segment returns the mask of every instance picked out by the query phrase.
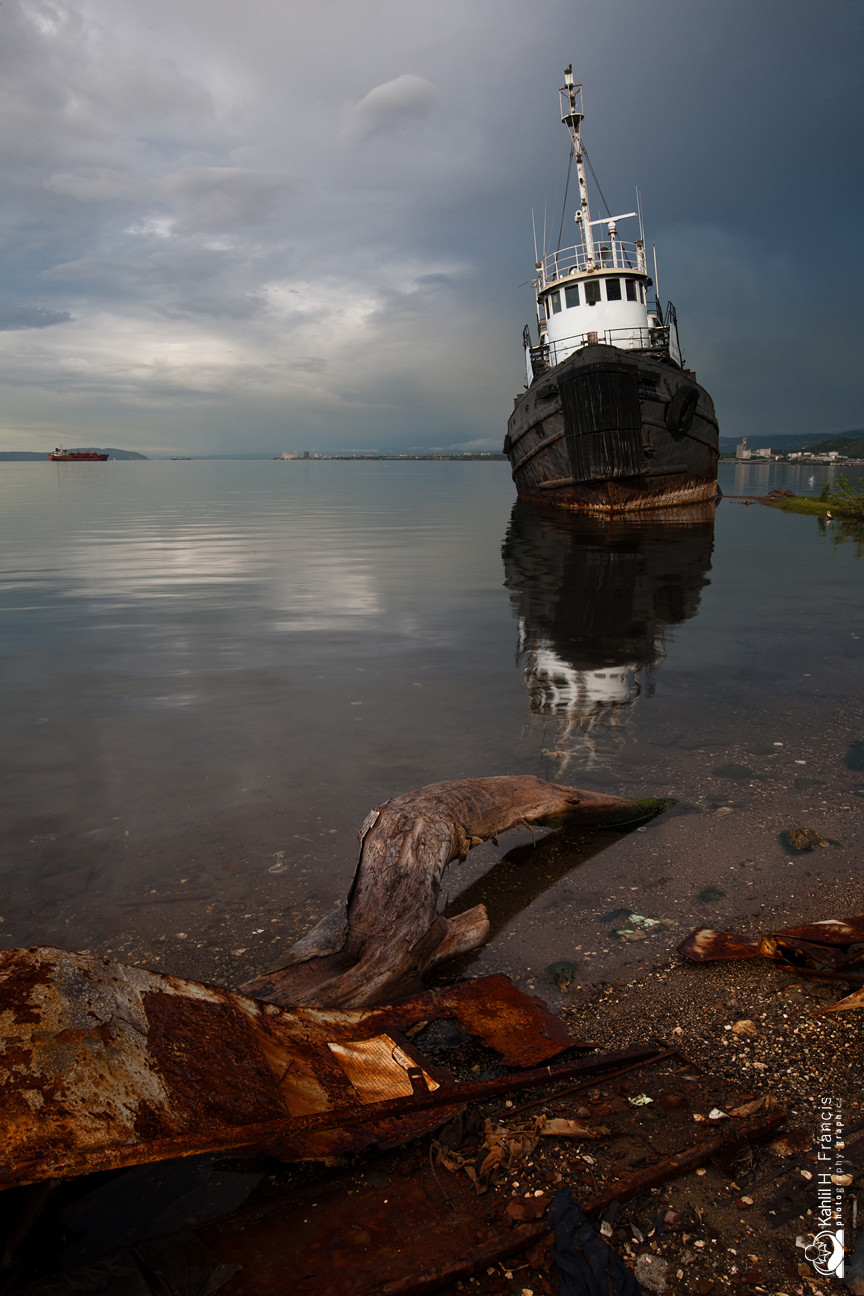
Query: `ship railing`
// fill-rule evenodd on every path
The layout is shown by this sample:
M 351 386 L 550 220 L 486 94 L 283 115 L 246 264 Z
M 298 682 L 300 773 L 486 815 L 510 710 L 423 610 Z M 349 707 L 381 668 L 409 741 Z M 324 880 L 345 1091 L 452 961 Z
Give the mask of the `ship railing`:
M 594 258 L 589 262 L 584 245 L 577 245 L 548 254 L 537 264 L 538 282 L 541 289 L 556 281 L 593 269 L 600 271 L 619 269 L 623 272 L 630 271 L 647 273 L 644 245 L 640 242 L 633 243 L 605 236 L 594 241 Z
M 669 353 L 669 326 L 656 327 L 637 327 L 610 329 L 594 332 L 586 332 L 560 339 L 548 344 L 548 358 L 547 363 L 550 367 L 555 366 L 575 351 L 585 346 L 601 344 L 615 346 L 623 350 L 634 350 L 657 353 Z

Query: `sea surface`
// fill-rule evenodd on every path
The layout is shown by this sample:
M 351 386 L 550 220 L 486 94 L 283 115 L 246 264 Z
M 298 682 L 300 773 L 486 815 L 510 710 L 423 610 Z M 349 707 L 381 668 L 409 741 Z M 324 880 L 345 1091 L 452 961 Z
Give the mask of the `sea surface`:
M 862 538 L 860 528 L 777 512 L 739 498 L 780 485 L 815 494 L 837 469 L 759 464 L 722 466 L 720 507 L 664 519 L 608 523 L 516 507 L 508 465 L 501 462 L 128 461 L 99 464 L 4 463 L 0 469 L 3 824 L 0 870 L 0 947 L 55 944 L 233 985 L 265 968 L 343 897 L 357 858 L 356 830 L 371 807 L 422 784 L 453 778 L 523 772 L 623 795 L 672 797 L 678 805 L 640 829 L 513 835 L 480 848 L 447 875 L 450 913 L 483 900 L 490 909 L 494 939 L 463 968 L 506 971 L 528 986 L 540 985 L 546 964 L 570 959 L 580 983 L 662 957 L 693 925 L 740 923 L 822 877 L 842 877 L 854 868 L 864 797 Z M 783 832 L 806 821 L 834 843 L 816 856 L 791 853 Z

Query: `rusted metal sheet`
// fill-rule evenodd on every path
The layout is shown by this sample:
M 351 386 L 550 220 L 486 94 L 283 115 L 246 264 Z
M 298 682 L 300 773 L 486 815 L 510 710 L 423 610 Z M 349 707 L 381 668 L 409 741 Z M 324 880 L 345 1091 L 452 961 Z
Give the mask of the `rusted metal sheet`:
M 849 945 L 864 941 L 864 916 L 858 916 L 843 921 L 832 919 L 784 929 L 775 934 L 780 937 L 794 938 L 822 944 Z
M 698 928 L 677 946 L 678 953 L 696 962 L 716 961 L 759 957 L 759 942 L 737 937 L 729 933 L 707 928 Z
M 308 1292 L 310 1296 L 416 1296 L 437 1290 L 527 1250 L 549 1234 L 546 1212 L 550 1198 L 530 1201 L 525 1222 L 513 1223 L 508 1195 L 477 1197 L 472 1190 L 459 1193 L 455 1211 L 433 1178 L 425 1152 L 412 1150 L 378 1161 L 371 1172 L 350 1172 L 255 1208 L 195 1230 L 199 1238 L 226 1262 L 242 1266 L 220 1291 L 220 1296 L 294 1296 Z M 581 1204 L 590 1216 L 616 1201 L 623 1203 L 774 1131 L 786 1118 L 780 1111 L 750 1119 L 730 1122 L 727 1129 L 624 1179 L 615 1179 Z
M 832 920 L 788 928 L 753 939 L 707 928 L 698 928 L 677 946 L 678 952 L 693 961 L 702 962 L 761 957 L 783 962 L 799 968 L 822 968 L 836 971 L 864 962 L 864 916 L 843 921 Z
M 500 975 L 413 997 L 395 1006 L 351 1011 L 287 1010 L 231 991 L 55 948 L 5 951 L 0 962 L 0 1187 L 242 1146 L 266 1148 L 287 1159 L 329 1155 L 377 1141 L 384 1147 L 417 1135 L 448 1116 L 441 1108 L 485 1093 L 490 1085 L 455 1086 L 450 1072 L 421 1056 L 404 1031 L 435 1018 L 452 1018 L 503 1055 L 505 1062 L 529 1068 L 576 1044 L 558 1020 Z M 564 1075 L 581 1073 L 580 1064 L 559 1070 Z

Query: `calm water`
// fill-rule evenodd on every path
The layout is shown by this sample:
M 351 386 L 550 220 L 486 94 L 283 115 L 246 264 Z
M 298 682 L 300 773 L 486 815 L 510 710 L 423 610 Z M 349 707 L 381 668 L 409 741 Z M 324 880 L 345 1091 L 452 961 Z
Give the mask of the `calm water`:
M 515 509 L 508 465 L 501 463 L 114 462 L 101 465 L 2 465 L 3 839 L 0 890 L 2 944 L 60 943 L 213 979 L 238 981 L 260 969 L 343 895 L 356 858 L 356 829 L 371 806 L 415 786 L 441 779 L 513 772 L 642 795 L 672 794 L 691 811 L 643 835 L 610 833 L 533 856 L 520 836 L 476 852 L 450 879 L 454 909 L 486 898 L 497 936 L 476 966 L 505 967 L 526 978 L 550 959 L 573 956 L 595 969 L 622 957 L 599 921 L 637 874 L 650 889 L 652 859 L 673 879 L 686 873 L 681 853 L 720 806 L 732 805 L 737 825 L 770 818 L 766 797 L 800 796 L 806 806 L 849 802 L 863 776 L 842 763 L 850 742 L 864 736 L 857 712 L 863 638 L 861 544 L 837 528 L 726 498 L 715 513 L 678 523 L 606 524 Z M 816 492 L 832 470 L 756 465 L 721 469 L 723 491 L 746 495 L 779 484 Z M 692 881 L 663 893 L 663 910 L 683 924 L 693 916 Z M 730 781 L 714 771 L 729 759 L 748 760 L 753 780 Z M 769 861 L 759 885 L 775 885 Z

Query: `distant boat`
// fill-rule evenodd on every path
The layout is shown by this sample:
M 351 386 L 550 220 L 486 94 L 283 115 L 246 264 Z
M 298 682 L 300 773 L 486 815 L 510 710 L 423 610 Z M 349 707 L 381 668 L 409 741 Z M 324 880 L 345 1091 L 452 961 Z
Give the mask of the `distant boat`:
M 187 456 L 172 456 L 172 461 L 191 461 L 191 457 Z
M 544 253 L 534 262 L 539 341 L 535 346 L 527 325 L 523 333 L 527 371 L 526 390 L 516 398 L 504 444 L 520 500 L 581 512 L 606 514 L 689 505 L 714 499 L 717 491 L 718 425 L 710 395 L 684 366 L 678 339 L 676 310 L 670 302 L 663 311 L 648 267 L 640 211 L 592 220 L 589 204 L 581 130 L 582 90 L 567 67 L 561 91 L 561 117 L 571 136 L 580 203 L 575 215 L 578 242 L 573 246 Z M 641 236 L 632 244 L 619 238 L 619 222 L 638 218 Z
M 61 462 L 84 462 L 107 461 L 110 455 L 95 449 L 81 449 L 67 450 L 60 446 L 47 456 L 50 461 Z

